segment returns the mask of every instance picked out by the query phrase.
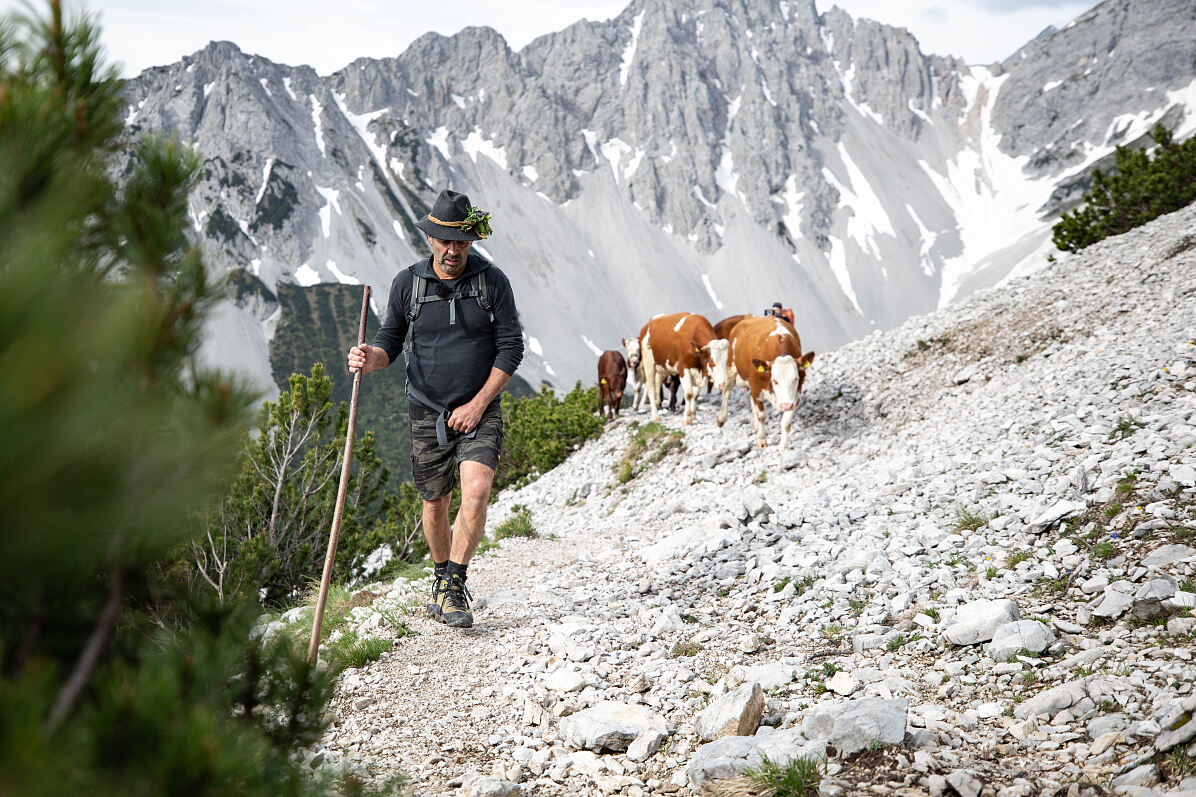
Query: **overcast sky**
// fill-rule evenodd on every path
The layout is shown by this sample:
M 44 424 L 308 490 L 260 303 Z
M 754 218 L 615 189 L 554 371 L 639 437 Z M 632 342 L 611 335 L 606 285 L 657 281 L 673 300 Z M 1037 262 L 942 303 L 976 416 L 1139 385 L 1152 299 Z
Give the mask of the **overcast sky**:
M 287 65 L 311 64 L 321 74 L 328 74 L 363 56 L 379 58 L 398 55 L 413 40 L 429 30 L 450 35 L 469 25 L 487 25 L 499 31 L 513 48 L 519 49 L 538 36 L 561 29 L 580 19 L 605 20 L 618 15 L 630 0 L 340 0 L 331 3 L 312 0 L 89 0 L 65 0 L 66 7 L 98 12 L 109 59 L 122 63 L 125 76 L 132 76 L 148 66 L 171 63 L 215 40 L 233 40 L 241 49 Z M 820 13 L 837 4 L 855 17 L 864 17 L 908 29 L 918 39 L 923 52 L 961 56 L 969 63 L 987 64 L 1010 55 L 1050 24 L 1060 27 L 1096 4 L 1096 0 L 815 0 Z M 0 12 L 22 9 L 22 0 L 0 0 Z M 43 8 L 45 0 L 34 0 L 35 8 Z

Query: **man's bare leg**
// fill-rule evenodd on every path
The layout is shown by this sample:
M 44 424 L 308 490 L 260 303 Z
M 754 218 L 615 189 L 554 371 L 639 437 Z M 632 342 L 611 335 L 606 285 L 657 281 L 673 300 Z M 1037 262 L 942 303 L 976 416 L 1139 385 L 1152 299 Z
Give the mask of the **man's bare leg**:
M 422 522 L 424 535 L 428 545 L 430 555 L 436 565 L 436 573 L 434 577 L 431 594 L 427 607 L 427 612 L 431 617 L 438 618 L 441 612 L 440 597 L 444 582 L 443 573 L 450 556 L 451 537 L 448 519 L 451 493 L 431 501 L 424 499 L 422 507 Z
M 466 460 L 461 463 L 460 470 L 462 493 L 461 503 L 454 523 L 450 556 L 451 561 L 461 564 L 469 563 L 484 533 L 488 504 L 495 471 L 482 463 Z
M 460 466 L 462 501 L 455 520 L 451 543 L 449 562 L 446 566 L 440 617 L 441 621 L 453 627 L 467 628 L 473 625 L 473 617 L 468 602 L 469 594 L 466 588 L 467 568 L 485 530 L 486 513 L 494 472 L 490 467 L 474 461 L 463 461 Z

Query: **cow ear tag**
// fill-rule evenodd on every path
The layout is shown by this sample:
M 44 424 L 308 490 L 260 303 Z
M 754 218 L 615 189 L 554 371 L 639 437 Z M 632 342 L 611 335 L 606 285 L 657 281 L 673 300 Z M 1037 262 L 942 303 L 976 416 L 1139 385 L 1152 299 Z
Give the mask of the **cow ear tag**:
M 764 373 L 766 369 L 763 365 L 758 365 L 757 368 L 758 372 L 763 373 Z

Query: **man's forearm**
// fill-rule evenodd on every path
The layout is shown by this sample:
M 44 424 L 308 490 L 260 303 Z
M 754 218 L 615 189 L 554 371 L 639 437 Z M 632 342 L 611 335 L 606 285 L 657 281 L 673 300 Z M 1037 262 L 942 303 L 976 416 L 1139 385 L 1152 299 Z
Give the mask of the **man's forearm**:
M 510 380 L 510 375 L 498 367 L 492 367 L 489 377 L 482 387 L 472 400 L 484 407 L 488 406 L 500 393 Z

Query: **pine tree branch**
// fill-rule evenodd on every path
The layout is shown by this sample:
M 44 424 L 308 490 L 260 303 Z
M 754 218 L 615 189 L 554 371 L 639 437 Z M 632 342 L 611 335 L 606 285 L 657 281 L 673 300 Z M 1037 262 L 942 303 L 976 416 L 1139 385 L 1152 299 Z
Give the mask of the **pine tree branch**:
M 52 734 L 71 711 L 93 674 L 115 624 L 121 603 L 122 591 L 122 575 L 119 567 L 115 565 L 110 574 L 108 596 L 89 638 L 70 677 L 60 692 L 45 725 L 46 734 Z

